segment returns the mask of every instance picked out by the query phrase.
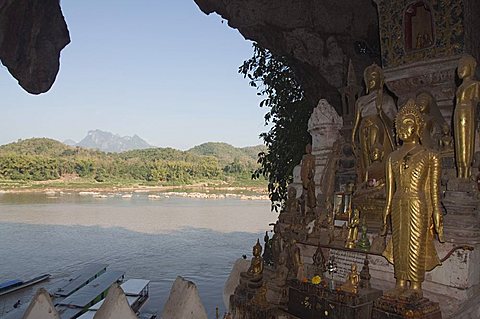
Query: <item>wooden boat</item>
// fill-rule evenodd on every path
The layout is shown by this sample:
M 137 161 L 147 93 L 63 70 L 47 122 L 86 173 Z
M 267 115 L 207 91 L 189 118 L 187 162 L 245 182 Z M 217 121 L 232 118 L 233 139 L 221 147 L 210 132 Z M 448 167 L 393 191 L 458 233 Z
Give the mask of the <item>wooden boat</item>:
M 48 274 L 44 274 L 36 277 L 26 281 L 22 281 L 17 279 L 13 280 L 5 281 L 7 282 L 0 283 L 0 296 L 8 294 L 13 292 L 27 287 L 43 281 L 48 279 L 52 275 Z

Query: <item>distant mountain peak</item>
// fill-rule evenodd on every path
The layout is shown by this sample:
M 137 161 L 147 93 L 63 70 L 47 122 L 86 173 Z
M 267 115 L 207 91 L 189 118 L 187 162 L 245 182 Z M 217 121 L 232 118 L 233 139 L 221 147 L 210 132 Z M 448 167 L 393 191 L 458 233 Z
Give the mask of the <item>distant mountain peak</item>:
M 144 149 L 154 147 L 135 134 L 133 137 L 129 136 L 122 136 L 98 129 L 88 131 L 87 136 L 75 145 L 86 148 L 95 149 L 106 152 L 122 152 L 131 150 Z

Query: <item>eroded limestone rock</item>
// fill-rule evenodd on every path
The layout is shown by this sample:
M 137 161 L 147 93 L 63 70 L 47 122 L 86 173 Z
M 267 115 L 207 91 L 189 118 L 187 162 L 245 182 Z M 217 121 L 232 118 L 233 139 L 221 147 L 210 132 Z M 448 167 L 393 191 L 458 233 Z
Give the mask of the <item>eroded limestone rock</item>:
M 248 270 L 250 264 L 249 260 L 244 259 L 240 257 L 234 264 L 231 272 L 225 284 L 224 289 L 223 299 L 225 307 L 228 311 L 230 302 L 230 297 L 234 292 L 239 283 L 240 279 L 240 273 Z
M 138 319 L 136 315 L 133 311 L 129 305 L 126 297 L 123 291 L 119 285 L 115 282 L 109 290 L 105 301 L 96 313 L 93 319 Z
M 24 314 L 23 319 L 61 319 L 53 304 L 49 294 L 43 287 L 37 290 L 35 295 Z
M 196 286 L 193 282 L 186 280 L 182 277 L 178 275 L 171 289 L 169 297 L 164 307 L 161 318 L 164 319 L 206 319 L 208 318 L 204 307 L 202 303 Z

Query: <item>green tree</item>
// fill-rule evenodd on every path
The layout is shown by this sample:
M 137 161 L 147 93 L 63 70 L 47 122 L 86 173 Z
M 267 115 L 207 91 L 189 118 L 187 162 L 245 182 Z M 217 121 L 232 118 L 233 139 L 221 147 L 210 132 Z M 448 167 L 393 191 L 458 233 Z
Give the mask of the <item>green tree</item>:
M 249 84 L 257 89 L 257 95 L 264 97 L 259 106 L 270 108 L 265 116 L 265 125 L 272 124 L 271 130 L 260 135 L 267 147 L 267 151 L 259 153 L 258 161 L 261 166 L 253 173 L 253 179 L 264 175 L 268 180 L 268 189 L 273 209 L 278 210 L 286 197 L 287 186 L 292 180 L 294 166 L 299 163 L 304 153 L 305 145 L 309 143 L 311 139 L 307 131 L 307 123 L 314 106 L 308 104 L 304 96 L 304 92 L 300 84 L 296 81 L 294 72 L 289 66 L 286 58 L 274 54 L 270 51 L 254 43 L 253 46 L 254 52 L 252 57 L 244 62 L 239 68 L 239 72 L 249 79 Z

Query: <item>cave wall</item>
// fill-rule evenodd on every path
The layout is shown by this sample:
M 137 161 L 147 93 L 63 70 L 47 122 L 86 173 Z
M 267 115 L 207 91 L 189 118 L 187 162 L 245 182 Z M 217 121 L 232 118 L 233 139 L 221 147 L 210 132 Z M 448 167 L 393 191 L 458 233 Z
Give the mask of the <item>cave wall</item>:
M 216 13 L 229 22 L 229 26 L 236 29 L 247 39 L 255 41 L 277 54 L 286 56 L 305 90 L 306 96 L 313 108 L 320 98 L 327 98 L 332 105 L 340 112 L 341 108 L 341 101 L 338 89 L 346 85 L 346 74 L 349 58 L 353 61 L 359 84 L 365 67 L 373 62 L 380 62 L 377 10 L 372 0 L 327 0 L 323 1 L 313 0 L 277 0 L 273 1 L 261 0 L 194 0 L 202 11 L 207 14 Z M 363 55 L 355 49 L 358 41 L 366 43 Z
M 60 7 L 59 0 L 2 0 L 0 4 L 0 61 L 7 67 L 9 72 L 16 78 L 21 86 L 28 92 L 34 94 L 44 93 L 50 89 L 54 82 L 60 66 L 60 52 L 70 41 L 69 33 Z

